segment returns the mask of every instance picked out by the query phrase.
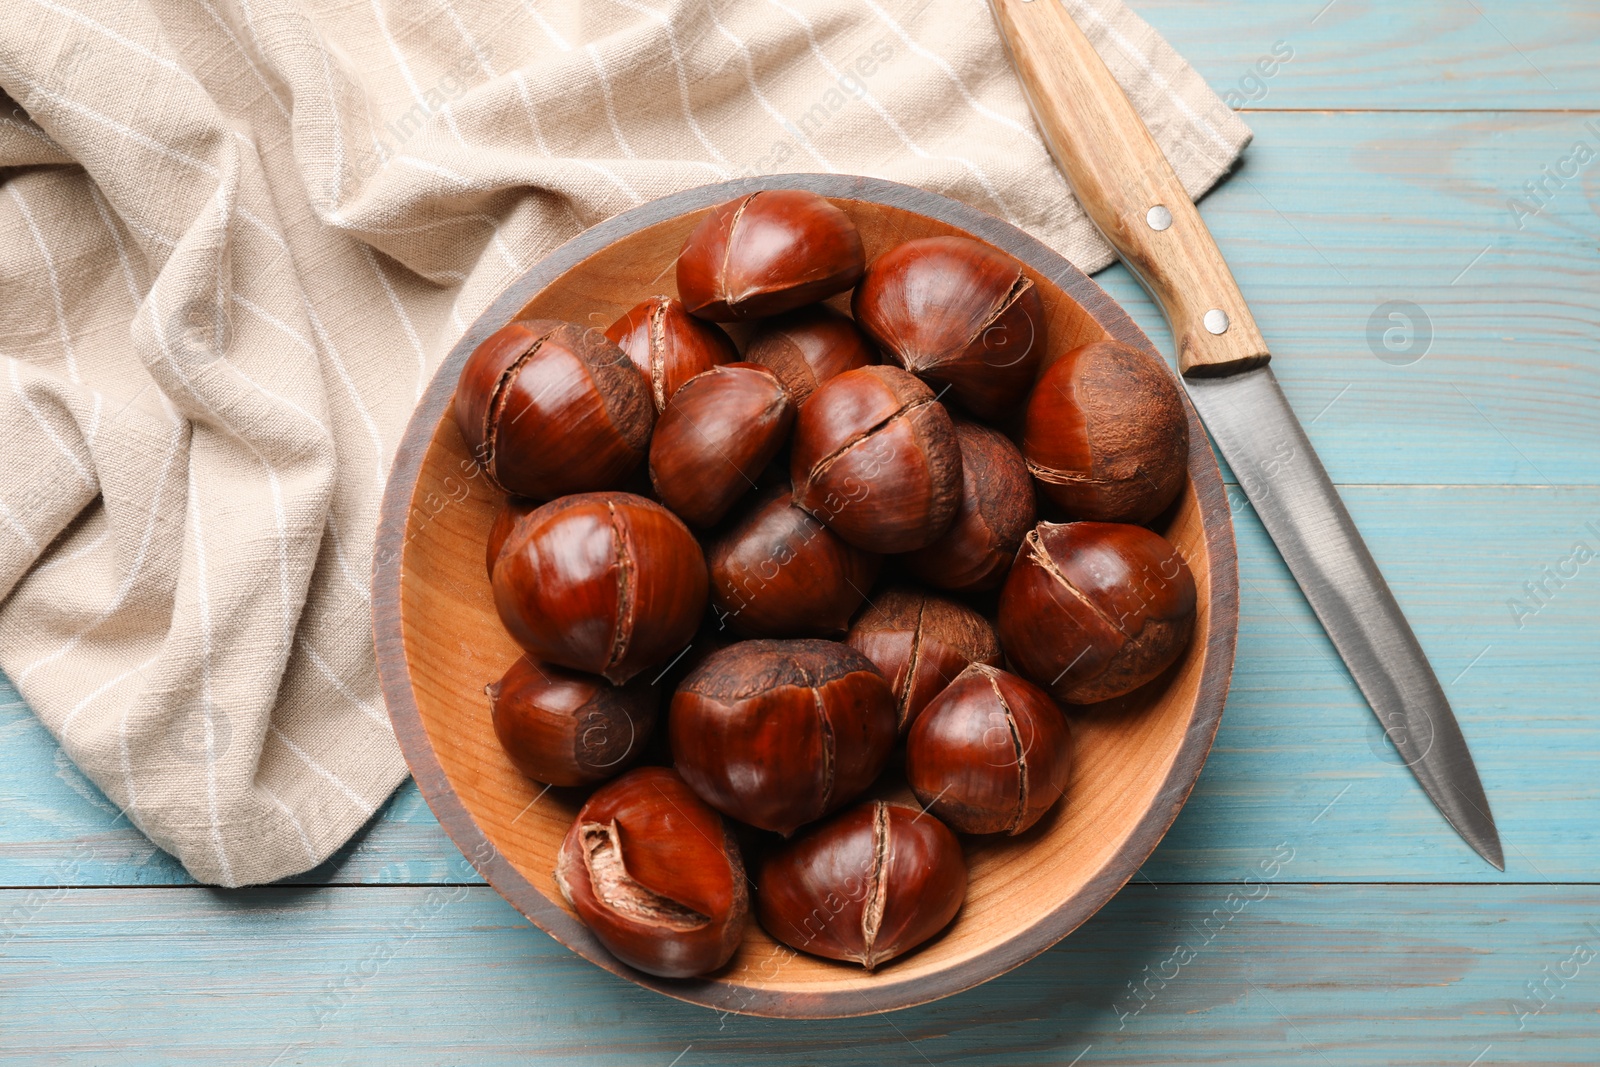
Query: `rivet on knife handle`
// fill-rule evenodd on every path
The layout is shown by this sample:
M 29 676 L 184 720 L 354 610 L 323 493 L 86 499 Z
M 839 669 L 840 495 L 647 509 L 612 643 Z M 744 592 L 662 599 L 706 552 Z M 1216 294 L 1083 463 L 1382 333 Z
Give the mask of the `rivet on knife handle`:
M 1267 363 L 1270 355 L 1231 273 L 1199 213 L 1118 83 L 1060 1 L 991 0 L 996 18 L 1046 143 L 1086 212 L 1161 305 L 1177 341 L 1180 371 L 1189 378 L 1234 374 Z

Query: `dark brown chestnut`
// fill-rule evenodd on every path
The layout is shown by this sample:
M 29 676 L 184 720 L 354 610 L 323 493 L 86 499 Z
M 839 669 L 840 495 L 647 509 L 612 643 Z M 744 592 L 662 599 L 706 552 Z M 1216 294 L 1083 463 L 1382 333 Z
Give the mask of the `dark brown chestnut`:
M 507 492 L 538 499 L 617 487 L 645 456 L 655 414 L 645 382 L 624 353 L 598 331 L 551 320 L 514 320 L 482 342 L 467 361 L 454 394 L 453 416 L 466 446 L 494 484 Z
M 496 607 L 506 630 L 532 658 L 605 677 L 614 684 L 624 683 L 646 668 L 667 662 L 690 642 L 706 608 L 709 582 L 699 545 L 681 521 L 663 506 L 630 493 L 598 493 L 567 496 L 538 508 L 518 523 L 496 561 L 491 581 Z
M 841 373 L 879 362 L 870 344 L 849 317 L 825 304 L 814 304 L 761 322 L 746 348 L 744 359 L 765 366 L 778 376 L 797 406 L 805 402 L 818 385 Z
M 1157 356 L 1121 343 L 1108 341 L 1078 346 L 1042 372 L 1027 405 L 1022 447 L 1029 468 L 1045 494 L 1075 518 L 1112 522 L 1145 523 L 1158 516 L 1176 497 L 1185 482 L 1189 447 L 1188 417 L 1175 376 Z
M 525 656 L 518 659 L 500 681 L 485 688 L 491 703 L 492 724 L 504 751 L 521 772 L 537 781 L 556 786 L 585 786 L 616 776 L 637 760 L 647 743 L 656 718 L 657 691 L 641 678 L 617 688 L 599 677 L 533 661 Z
M 846 642 L 869 658 L 889 682 L 896 698 L 898 726 L 902 737 L 929 702 L 972 662 L 1000 666 L 1002 650 L 993 624 L 969 607 L 916 589 L 895 588 L 876 596 L 850 629 Z
M 738 643 L 711 656 L 681 684 L 673 699 L 667 723 L 675 767 L 690 787 L 713 808 L 754 826 L 786 835 L 852 800 L 872 783 L 884 766 L 896 739 L 894 699 L 887 683 L 868 659 L 844 644 L 818 640 L 756 641 Z
M 865 263 L 863 245 L 851 217 L 823 197 L 804 190 L 765 190 L 714 207 L 687 237 L 676 265 L 678 295 L 692 314 L 715 321 L 731 321 L 779 314 L 847 290 L 860 279 Z
M 739 947 L 748 913 L 748 891 L 742 857 L 730 828 L 668 768 L 648 767 L 634 770 L 598 789 L 580 809 L 558 852 L 555 880 L 563 896 L 606 948 L 624 964 L 657 976 L 677 978 L 706 974 L 724 965 Z
M 949 236 L 918 239 L 897 245 L 873 260 L 852 297 L 855 321 L 889 358 L 921 377 L 948 387 L 955 400 L 973 414 L 988 420 L 1003 418 L 1019 408 L 1033 382 L 1045 350 L 1046 322 L 1040 293 L 1016 260 L 981 242 L 966 237 Z
M 1021 677 L 988 665 L 974 664 L 965 670 L 931 702 L 915 722 L 907 739 L 906 768 L 908 781 L 921 803 L 957 831 L 979 834 L 998 833 L 1019 834 L 1034 825 L 1065 792 L 1071 767 L 1072 737 L 1064 715 L 1043 690 Z
M 827 958 L 861 963 L 868 971 L 923 944 L 951 922 L 966 896 L 967 870 L 957 837 L 933 816 L 906 805 L 871 800 L 845 812 L 782 847 L 763 864 L 757 884 L 757 916 L 763 928 L 776 939 L 797 950 Z
M 948 529 L 960 504 L 962 477 L 960 450 L 951 418 L 926 385 L 905 371 L 893 366 L 870 366 L 842 373 L 821 385 L 800 409 L 790 460 L 795 502 L 859 548 L 884 554 L 911 551 L 934 542 Z
M 1034 523 L 1036 515 L 1033 482 L 1021 453 L 1004 435 L 980 425 L 958 419 L 955 426 L 962 462 L 962 501 L 950 528 L 935 542 L 904 557 L 909 571 L 920 580 L 942 589 L 967 592 L 997 588 L 1004 579 L 1022 538 Z
M 691 378 L 715 366 L 736 361 L 739 353 L 732 341 L 720 327 L 689 314 L 683 303 L 675 298 L 656 296 L 645 300 L 628 311 L 605 331 L 606 338 L 619 346 L 645 377 L 656 413 L 662 412 L 678 389 Z
M 756 486 L 756 479 L 773 459 L 787 439 L 794 420 L 794 408 L 788 393 L 769 369 L 749 363 L 734 363 L 709 370 L 689 380 L 675 393 L 657 423 L 650 447 L 650 478 L 660 500 L 692 526 L 706 528 L 718 523 L 741 496 Z
M 493 521 L 486 544 L 486 570 L 492 578 L 493 568 L 501 550 L 519 520 L 537 508 L 538 503 L 521 498 L 513 497 L 507 499 Z
M 1015 667 L 1066 703 L 1087 704 L 1123 695 L 1153 679 L 1178 658 L 1188 643 L 1194 623 L 1197 595 L 1193 577 L 1184 559 L 1168 541 L 1144 527 L 1123 524 L 1077 522 L 1066 524 L 1041 523 L 1026 536 L 1000 596 L 997 622 L 1003 648 Z
M 750 637 L 836 637 L 843 634 L 877 576 L 881 558 L 851 545 L 793 504 L 788 487 L 774 487 L 763 494 L 750 511 L 706 545 L 712 602 L 719 623 Z

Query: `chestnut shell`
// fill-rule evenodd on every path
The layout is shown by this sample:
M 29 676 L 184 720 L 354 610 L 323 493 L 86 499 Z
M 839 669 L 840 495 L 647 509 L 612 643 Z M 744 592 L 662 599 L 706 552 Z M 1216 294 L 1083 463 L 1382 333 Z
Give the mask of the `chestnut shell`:
M 813 304 L 761 322 L 746 347 L 744 359 L 767 367 L 778 376 L 797 406 L 803 404 L 820 384 L 842 373 L 878 362 L 875 350 L 849 317 L 825 304 Z
M 971 663 L 1000 666 L 1002 649 L 994 626 L 978 612 L 959 603 L 912 588 L 895 588 L 876 596 L 851 628 L 846 642 L 869 658 L 889 681 L 896 698 L 898 726 L 902 737 L 929 702 Z
M 622 350 L 645 377 L 655 410 L 660 413 L 682 385 L 695 376 L 719 365 L 737 361 L 737 347 L 720 327 L 689 314 L 680 300 L 656 295 L 635 306 L 606 329 L 605 336 Z
M 657 692 L 641 679 L 616 688 L 599 677 L 535 662 L 524 656 L 519 658 L 499 681 L 487 687 L 493 726 L 503 749 L 520 771 L 532 779 L 555 786 L 584 786 L 613 777 L 638 760 L 648 741 L 656 718 Z
M 1033 482 L 1022 454 L 1005 436 L 988 427 L 958 419 L 955 428 L 962 461 L 962 500 L 951 526 L 937 541 L 904 557 L 908 570 L 920 580 L 944 590 L 968 592 L 996 589 L 1003 581 L 1024 535 L 1033 525 L 1037 514 Z

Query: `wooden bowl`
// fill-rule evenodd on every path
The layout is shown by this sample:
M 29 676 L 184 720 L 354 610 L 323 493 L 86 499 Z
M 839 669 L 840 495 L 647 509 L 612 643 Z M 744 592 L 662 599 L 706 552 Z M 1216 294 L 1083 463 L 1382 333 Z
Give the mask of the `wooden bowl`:
M 906 239 L 967 233 L 1021 260 L 1045 298 L 1051 356 L 1085 342 L 1112 338 L 1152 351 L 1149 340 L 1105 293 L 1067 261 L 1013 226 L 945 197 L 889 182 L 850 176 L 793 175 L 743 180 L 690 190 L 630 210 L 572 239 L 513 284 L 454 346 L 410 421 L 387 483 L 375 561 L 374 612 L 378 659 L 387 706 L 411 771 L 442 826 L 492 885 L 534 924 L 597 965 L 671 996 L 726 1011 L 781 1017 L 844 1017 L 915 1005 L 965 990 L 1009 970 L 1053 945 L 1101 907 L 1135 872 L 1168 829 L 1201 770 L 1221 716 L 1233 659 L 1237 617 L 1236 557 L 1228 506 L 1206 435 L 1191 408 L 1189 484 L 1161 530 L 1190 562 L 1200 595 L 1194 638 L 1184 658 L 1160 679 L 1108 711 L 1074 716 L 1075 770 L 1065 802 L 1020 838 L 967 838 L 970 890 L 959 917 L 942 936 L 869 975 L 860 968 L 797 954 L 770 939 L 753 919 L 734 961 L 713 977 L 665 980 L 633 971 L 610 956 L 561 898 L 552 876 L 557 849 L 583 797 L 577 791 L 549 790 L 517 773 L 495 740 L 485 690 L 520 654 L 498 621 L 483 563 L 485 536 L 501 499 L 471 461 L 448 410 L 459 373 L 474 347 L 518 312 L 604 327 L 647 295 L 673 291 L 673 264 L 684 237 L 710 207 L 756 189 L 801 187 L 829 197 L 855 219 L 870 257 Z

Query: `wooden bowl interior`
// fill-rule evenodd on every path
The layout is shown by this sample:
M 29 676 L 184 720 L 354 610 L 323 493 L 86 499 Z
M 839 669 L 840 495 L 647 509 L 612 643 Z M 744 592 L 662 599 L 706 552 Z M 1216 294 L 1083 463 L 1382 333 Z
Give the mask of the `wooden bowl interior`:
M 860 968 L 795 954 L 769 938 L 753 920 L 735 961 L 709 981 L 746 989 L 752 1002 L 784 996 L 860 991 L 860 1011 L 871 1011 L 874 986 L 912 982 L 955 968 L 975 969 L 970 985 L 1002 972 L 1044 947 L 1026 935 L 1111 870 L 1119 886 L 1132 872 L 1112 867 L 1134 829 L 1157 802 L 1173 805 L 1182 795 L 1157 801 L 1195 714 L 1212 623 L 1211 571 L 1206 528 L 1192 479 L 1161 530 L 1190 564 L 1199 588 L 1199 615 L 1189 652 L 1164 678 L 1111 708 L 1074 716 L 1075 768 L 1066 800 L 1035 829 L 1017 838 L 965 838 L 971 874 L 969 897 L 955 924 L 938 940 L 868 976 Z M 414 699 L 428 740 L 454 792 L 488 840 L 544 897 L 570 913 L 551 876 L 558 847 L 583 797 L 574 791 L 550 790 L 516 772 L 493 735 L 484 686 L 499 677 L 520 653 L 498 622 L 485 572 L 483 544 L 501 497 L 476 470 L 448 414 L 438 422 L 421 465 L 405 530 L 400 583 L 400 626 Z M 526 304 L 525 313 L 603 327 L 646 296 L 673 291 L 673 260 L 701 210 L 629 233 L 569 269 Z M 835 199 L 856 220 L 870 257 L 906 239 L 962 232 L 940 220 L 874 202 Z M 1050 353 L 1111 336 L 1105 327 L 1049 278 L 1033 273 L 1048 312 Z M 1191 445 L 1212 463 L 1203 434 Z M 593 941 L 573 947 L 592 955 Z

